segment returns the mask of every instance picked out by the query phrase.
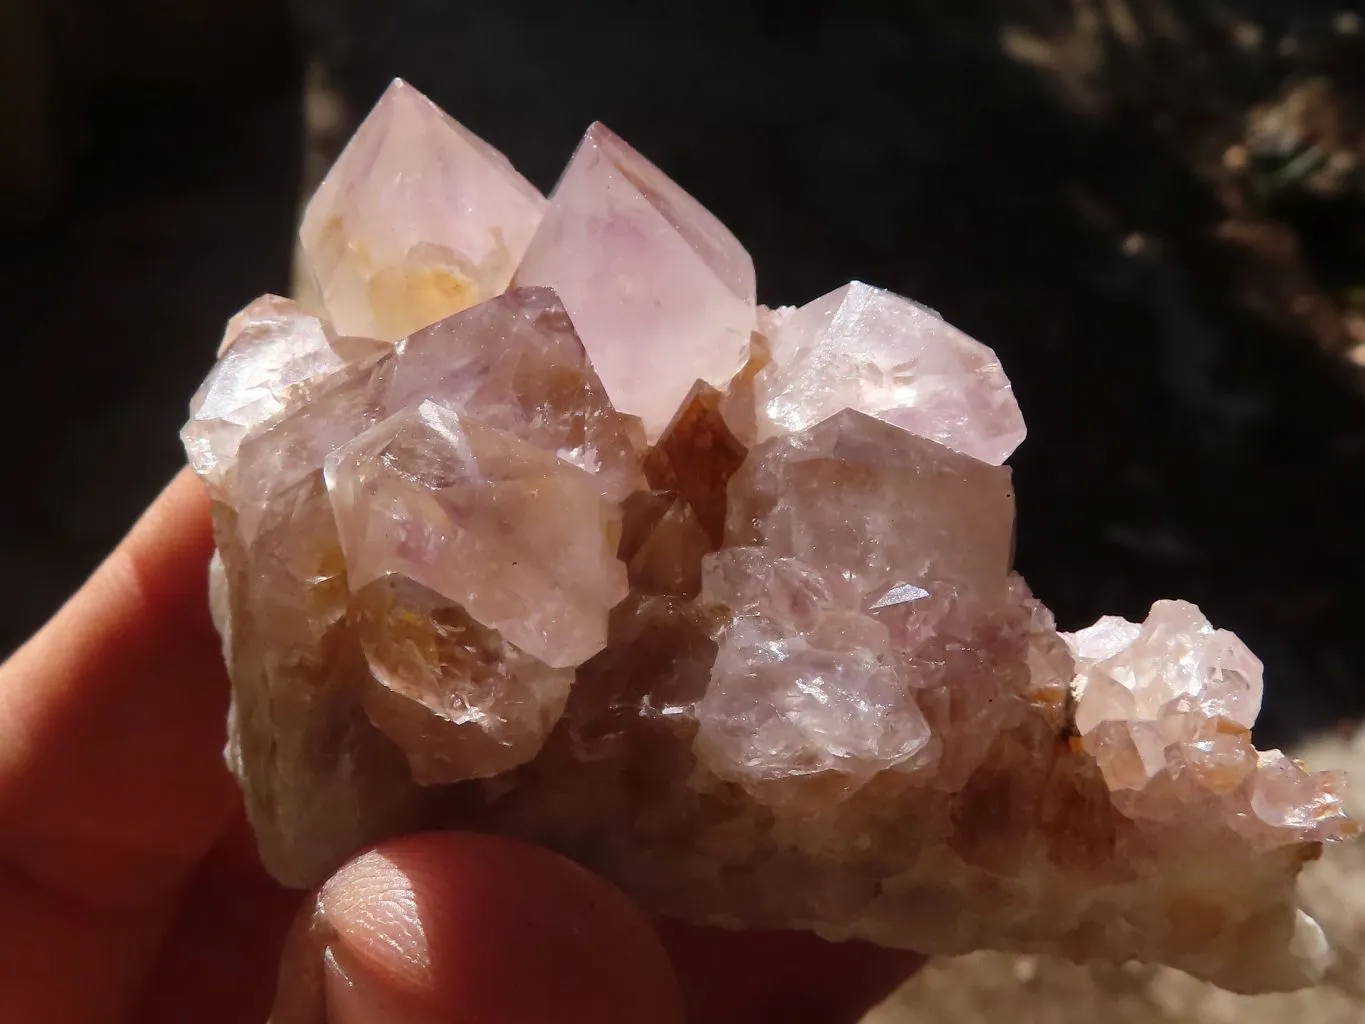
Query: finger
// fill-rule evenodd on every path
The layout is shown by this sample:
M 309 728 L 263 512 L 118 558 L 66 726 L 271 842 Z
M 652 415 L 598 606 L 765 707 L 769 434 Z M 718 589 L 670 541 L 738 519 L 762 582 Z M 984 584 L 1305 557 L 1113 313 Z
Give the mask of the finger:
M 122 1019 L 172 919 L 179 891 L 230 815 L 234 790 L 220 760 L 227 687 L 206 606 L 206 566 L 211 544 L 206 503 L 197 481 L 182 475 L 164 492 L 105 563 L 42 631 L 0 668 L 0 903 L 6 907 L 6 927 L 0 938 L 0 1019 L 60 1022 Z
M 921 955 L 854 942 L 832 943 L 809 933 L 785 931 L 736 931 L 700 927 L 676 921 L 663 921 L 656 927 L 668 950 L 685 997 L 689 1020 L 717 1024 L 753 1024 L 778 1020 L 786 1024 L 853 1024 L 888 996 L 925 962 Z
M 320 890 L 308 941 L 295 937 L 281 980 L 281 997 L 272 1024 L 317 1024 L 319 994 L 330 1024 L 422 1024 L 463 1020 L 500 1024 L 651 1022 L 682 1024 L 681 1002 L 666 953 L 645 917 L 614 887 L 555 854 L 508 839 L 449 832 L 412 836 L 386 843 L 346 865 Z
M 255 853 L 255 841 L 244 815 L 239 812 L 229 829 L 199 865 L 167 931 L 154 967 L 147 975 L 138 1006 L 131 1019 L 141 1024 L 259 1024 L 266 1020 L 275 987 L 282 947 L 292 919 L 305 898 L 303 893 L 285 889 L 268 876 Z
M 234 790 L 221 760 L 228 689 L 219 646 L 207 610 L 207 563 L 212 547 L 207 501 L 200 483 L 184 472 L 157 499 L 123 541 L 64 608 L 0 669 L 0 827 L 37 873 L 60 888 L 75 886 L 83 895 L 132 902 L 172 885 L 211 847 L 233 808 Z

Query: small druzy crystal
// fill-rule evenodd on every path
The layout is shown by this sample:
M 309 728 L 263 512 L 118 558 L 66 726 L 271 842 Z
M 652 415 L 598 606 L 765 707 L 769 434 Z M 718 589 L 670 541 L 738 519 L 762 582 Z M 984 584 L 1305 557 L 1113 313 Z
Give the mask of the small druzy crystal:
M 1321 842 L 1355 835 L 1338 777 L 1251 744 L 1263 686 L 1261 662 L 1187 602 L 1158 601 L 1142 624 L 1110 616 L 1067 635 L 1011 568 L 1015 502 L 1006 458 L 1024 436 L 1023 420 L 995 354 L 912 301 L 856 282 L 799 308 L 756 308 L 751 261 L 734 237 L 678 186 L 600 125 L 590 128 L 541 219 L 543 202 L 503 159 L 407 86 L 396 83 L 362 127 L 308 208 L 303 241 L 327 316 L 267 295 L 235 317 L 182 436 L 213 497 L 216 544 L 209 598 L 234 688 L 227 751 L 268 869 L 289 885 L 312 886 L 362 845 L 418 827 L 477 828 L 540 841 L 603 873 L 655 912 L 733 927 L 798 928 L 937 954 L 991 948 L 1167 963 L 1241 991 L 1269 991 L 1311 983 L 1327 956 L 1320 929 L 1295 907 L 1295 877 Z

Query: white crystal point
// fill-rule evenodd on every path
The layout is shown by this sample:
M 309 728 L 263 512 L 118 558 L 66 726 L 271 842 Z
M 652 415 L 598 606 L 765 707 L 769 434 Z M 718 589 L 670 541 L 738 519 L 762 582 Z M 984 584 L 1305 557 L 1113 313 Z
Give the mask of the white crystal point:
M 515 276 L 519 285 L 550 285 L 560 294 L 616 409 L 641 418 L 651 442 L 660 435 L 697 379 L 722 389 L 745 363 L 755 322 L 755 279 L 752 259 L 730 232 L 703 206 L 601 124 L 590 127 L 553 192 L 546 215 Z
M 1097 663 L 1115 656 L 1132 645 L 1141 634 L 1142 625 L 1117 616 L 1107 615 L 1100 618 L 1093 624 L 1072 634 L 1062 634 L 1075 658 L 1081 663 Z
M 1263 668 L 1259 659 L 1230 631 L 1215 629 L 1197 607 L 1187 602 L 1165 600 L 1154 603 L 1146 621 L 1141 626 L 1113 616 L 1105 617 L 1086 629 L 1065 638 L 1078 662 L 1078 671 L 1084 679 L 1076 714 L 1077 728 L 1084 734 L 1100 722 L 1115 720 L 1157 721 L 1163 717 L 1172 701 L 1184 698 L 1180 714 L 1194 709 L 1203 717 L 1250 729 L 1260 711 L 1263 692 Z
M 1299 969 L 1299 977 L 1287 979 L 1282 988 L 1291 989 L 1300 985 L 1314 985 L 1321 981 L 1332 961 L 1332 949 L 1322 928 L 1316 920 L 1300 908 L 1295 914 L 1294 934 L 1290 944 L 1290 952 L 1294 963 Z
M 576 667 L 606 645 L 608 612 L 628 591 L 625 568 L 615 556 L 620 533 L 620 509 L 603 499 L 590 475 L 513 435 L 428 401 L 384 420 L 326 458 L 325 469 L 352 591 L 394 572 L 416 582 L 459 605 L 471 617 L 552 668 Z
M 996 353 L 949 324 L 931 310 L 891 292 L 855 281 L 795 310 L 770 317 L 767 338 L 773 360 L 754 379 L 759 440 L 801 430 L 845 408 L 858 410 L 991 464 L 1002 464 L 1025 437 L 1025 423 Z
M 1074 726 L 1103 774 L 1117 808 L 1133 820 L 1149 819 L 1169 824 L 1196 816 L 1214 800 L 1231 829 L 1258 850 L 1348 837 L 1358 831 L 1341 801 L 1341 779 L 1332 773 L 1312 773 L 1276 750 L 1257 754 L 1249 732 L 1259 712 L 1263 689 L 1261 663 L 1232 632 L 1214 628 L 1195 605 L 1181 601 L 1156 601 L 1142 625 L 1110 616 L 1073 635 L 1062 635 L 1076 662 Z
M 222 497 L 236 466 L 239 447 L 248 434 L 263 427 L 303 400 L 309 389 L 348 366 L 377 358 L 388 348 L 381 343 L 359 338 L 337 338 L 329 326 L 290 300 L 268 294 L 251 303 L 231 319 L 218 354 L 220 358 L 190 402 L 190 418 L 180 434 L 190 463 L 215 496 Z
M 300 230 L 303 252 L 328 314 L 341 332 L 393 340 L 503 291 L 539 223 L 545 200 L 503 155 L 449 117 L 422 94 L 402 80 L 394 81 L 356 132 L 308 204 Z

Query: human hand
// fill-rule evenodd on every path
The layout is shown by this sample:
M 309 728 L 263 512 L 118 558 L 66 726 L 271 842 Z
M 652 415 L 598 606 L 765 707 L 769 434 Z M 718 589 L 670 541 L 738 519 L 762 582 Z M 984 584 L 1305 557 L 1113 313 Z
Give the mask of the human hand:
M 459 1020 L 497 1024 L 726 1021 L 851 1023 L 920 963 L 916 957 L 856 944 L 832 945 L 805 934 L 727 933 L 648 919 L 615 888 L 554 854 L 513 841 L 451 832 L 404 837 L 360 855 L 309 897 L 281 889 L 261 869 L 236 788 L 221 760 L 228 687 L 207 608 L 206 567 L 212 544 L 206 497 L 196 479 L 182 472 L 70 602 L 0 669 L 0 1018 L 16 1024 L 259 1024 L 270 1012 L 280 977 L 272 1024 L 416 1024 Z

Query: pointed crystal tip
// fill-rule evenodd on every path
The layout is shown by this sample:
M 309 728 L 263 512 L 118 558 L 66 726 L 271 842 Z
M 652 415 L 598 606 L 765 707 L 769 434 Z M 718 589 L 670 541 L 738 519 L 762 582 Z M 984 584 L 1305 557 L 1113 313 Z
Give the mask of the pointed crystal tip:
M 360 126 L 307 205 L 300 229 L 301 246 L 318 294 L 339 332 L 392 340 L 499 293 L 506 287 L 540 221 L 545 201 L 504 156 L 450 117 L 405 81 L 395 79 Z

